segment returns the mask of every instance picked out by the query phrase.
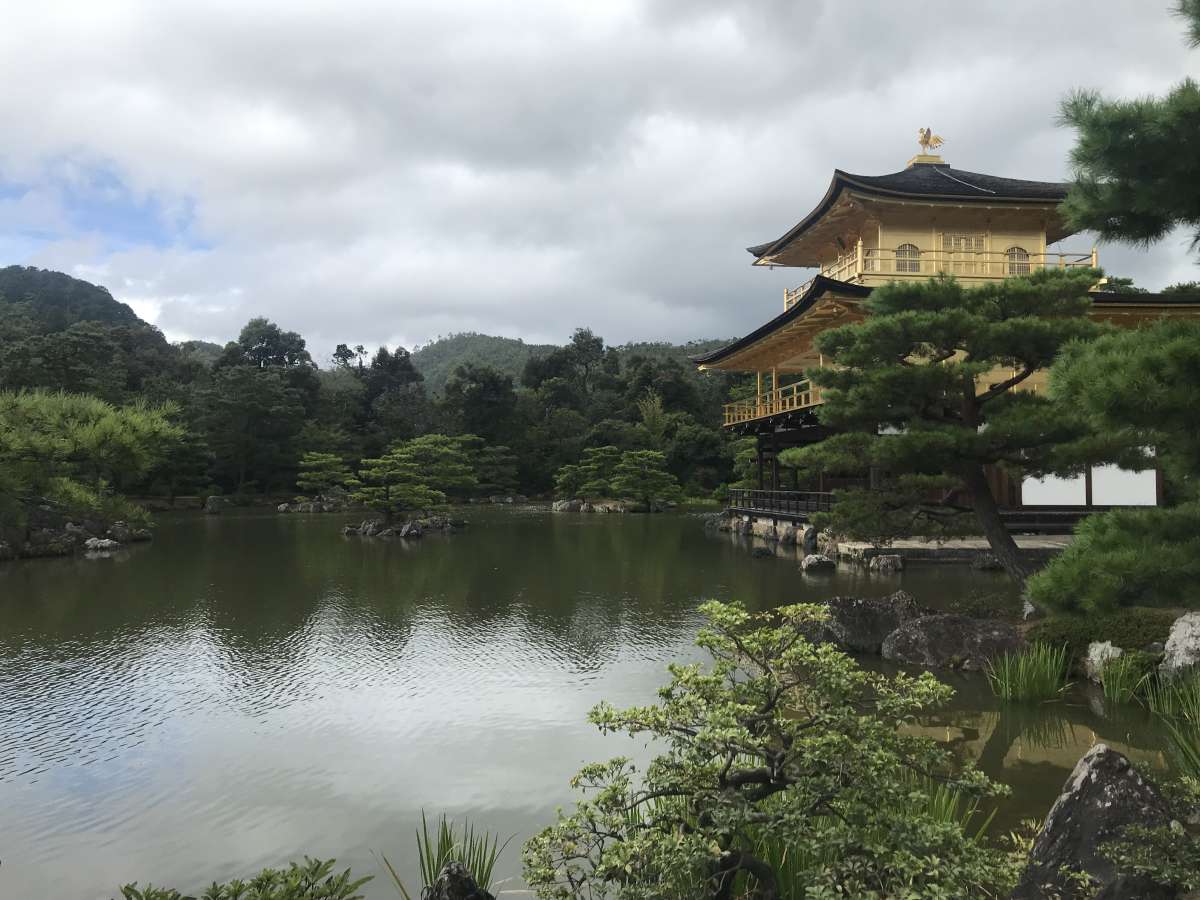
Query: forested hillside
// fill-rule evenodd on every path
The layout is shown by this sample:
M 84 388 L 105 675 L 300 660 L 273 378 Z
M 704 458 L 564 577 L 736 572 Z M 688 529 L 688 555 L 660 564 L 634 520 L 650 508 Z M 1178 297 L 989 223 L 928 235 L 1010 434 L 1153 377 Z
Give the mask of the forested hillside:
M 465 332 L 442 337 L 413 350 L 411 356 L 414 367 L 420 372 L 430 393 L 440 395 L 456 369 L 466 363 L 488 366 L 517 380 L 531 357 L 544 355 L 555 349 L 555 345 L 541 344 L 528 344 L 519 339 Z
M 427 391 L 439 396 L 456 369 L 463 364 L 486 365 L 518 381 L 530 359 L 547 355 L 559 347 L 551 344 L 528 344 L 519 339 L 465 332 L 442 337 L 413 350 L 411 356 L 414 367 L 423 375 Z M 639 356 L 659 360 L 672 359 L 690 367 L 689 358 L 730 343 L 728 339 L 713 339 L 677 344 L 662 342 L 634 342 L 615 347 L 619 359 L 623 361 Z
M 57 272 L 11 267 L 0 271 L 0 391 L 43 389 L 85 395 L 121 408 L 141 404 L 161 406 L 180 435 L 156 463 L 105 475 L 102 490 L 141 494 L 293 492 L 304 454 L 331 454 L 352 472 L 400 443 L 425 434 L 476 435 L 492 459 L 512 460 L 505 477 L 481 476 L 477 483 L 529 494 L 548 494 L 559 467 L 577 461 L 585 448 L 605 446 L 662 452 L 671 472 L 690 494 L 707 493 L 732 478 L 732 451 L 720 427 L 721 407 L 739 380 L 719 373 L 701 375 L 686 358 L 722 342 L 713 341 L 682 345 L 651 343 L 613 347 L 587 329 L 577 329 L 570 343 L 560 347 L 476 334 L 460 334 L 437 340 L 411 355 L 405 348 L 339 346 L 328 368 L 317 367 L 301 335 L 258 317 L 223 347 L 198 340 L 174 345 L 103 289 Z

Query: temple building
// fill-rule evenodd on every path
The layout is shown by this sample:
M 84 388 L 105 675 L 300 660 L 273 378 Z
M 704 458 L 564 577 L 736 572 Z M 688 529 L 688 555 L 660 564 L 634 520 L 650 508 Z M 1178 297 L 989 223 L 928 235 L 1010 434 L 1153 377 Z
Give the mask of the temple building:
M 1096 248 L 1059 250 L 1059 243 L 1072 235 L 1057 209 L 1067 193 L 1067 184 L 993 176 L 954 168 L 929 151 L 942 142 L 923 129 L 922 150 L 900 172 L 870 177 L 836 170 L 827 190 L 815 208 L 777 239 L 748 248 L 756 266 L 816 269 L 818 273 L 796 288 L 784 290 L 782 313 L 721 349 L 693 359 L 700 368 L 754 374 L 757 387 L 753 398 L 725 406 L 724 425 L 733 432 L 757 438 L 759 490 L 780 491 L 802 487 L 782 474 L 776 458 L 781 450 L 823 439 L 820 390 L 803 378 L 804 371 L 828 364 L 814 347 L 814 337 L 825 329 L 864 319 L 864 302 L 875 286 L 896 280 L 923 279 L 947 272 L 970 286 L 1048 268 L 1096 267 L 1099 263 Z M 1075 479 L 1028 479 L 1019 484 L 999 471 L 992 474 L 992 488 L 1001 506 L 1009 510 L 1155 504 L 1161 499 L 1161 481 L 1155 472 L 1129 472 L 1105 465 Z M 1130 327 L 1164 315 L 1200 315 L 1200 302 L 1172 295 L 1119 293 L 1094 289 L 1092 316 Z M 846 483 L 823 481 L 803 486 L 819 495 Z M 1046 384 L 1044 371 L 1029 380 L 1027 389 L 1040 389 Z M 1012 520 L 1027 525 L 1038 520 L 1038 516 L 1016 515 Z M 782 495 L 763 504 L 774 507 L 788 504 Z

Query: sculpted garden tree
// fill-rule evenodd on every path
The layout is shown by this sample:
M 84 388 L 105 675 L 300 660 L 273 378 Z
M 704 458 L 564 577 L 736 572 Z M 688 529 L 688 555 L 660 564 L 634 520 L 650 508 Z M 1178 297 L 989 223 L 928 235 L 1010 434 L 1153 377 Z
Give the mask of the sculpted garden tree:
M 363 460 L 359 472 L 360 487 L 352 494 L 355 499 L 382 513 L 389 522 L 405 511 L 428 509 L 446 502 L 448 492 L 466 492 L 476 484 L 474 468 L 458 439 L 440 434 L 429 434 L 397 445 L 381 457 Z
M 666 458 L 663 453 L 651 450 L 631 450 L 623 453 L 615 468 L 611 482 L 612 493 L 619 497 L 636 501 L 650 511 L 663 502 L 678 500 L 682 494 L 678 481 L 666 468 Z
M 183 437 L 183 430 L 169 421 L 173 409 L 136 404 L 120 408 L 90 396 L 35 391 L 29 392 L 0 392 L 0 517 L 20 523 L 28 506 L 46 499 L 63 507 L 69 513 L 84 513 L 110 518 L 128 518 L 139 511 L 113 493 L 113 485 L 121 479 L 134 480 L 149 473 Z
M 1200 606 L 1200 409 L 1195 400 L 1195 385 L 1200 383 L 1200 323 L 1176 320 L 1104 336 L 1093 343 L 1069 347 L 1051 371 L 1051 390 L 1062 405 L 1083 411 L 1095 430 L 1123 440 L 1128 450 L 1121 462 L 1130 468 L 1162 467 L 1171 508 L 1122 508 L 1090 517 L 1080 525 L 1075 543 L 1028 583 L 1033 601 L 1070 611 L 1108 610 L 1123 605 L 1168 606 Z
M 1126 436 L 1134 462 L 1148 467 L 1152 450 L 1164 473 L 1170 508 L 1124 509 L 1090 517 L 1079 527 L 1076 542 L 1029 583 L 1034 601 L 1067 610 L 1088 611 L 1123 605 L 1200 606 L 1200 422 L 1193 391 L 1200 374 L 1200 327 L 1176 320 L 1108 336 L 1089 345 L 1070 348 L 1052 372 L 1051 387 L 1063 404 L 1083 411 L 1098 431 Z M 1076 174 L 1064 209 L 1074 226 L 1095 229 L 1108 239 L 1147 244 L 1180 225 L 1194 229 L 1195 240 L 1200 241 L 1200 155 L 1179 149 L 1200 145 L 1200 86 L 1188 78 L 1165 97 L 1113 102 L 1092 94 L 1077 94 L 1064 104 L 1063 119 L 1078 132 L 1072 156 Z M 1188 25 L 1191 44 L 1200 47 L 1200 0 L 1182 0 L 1176 8 Z M 1178 295 L 1200 294 L 1194 282 L 1174 285 L 1163 292 Z
M 825 389 L 821 423 L 842 431 L 816 445 L 784 451 L 780 460 L 805 472 L 824 471 L 861 474 L 870 467 L 880 473 L 878 488 L 839 491 L 839 500 L 822 521 L 845 533 L 878 542 L 911 534 L 941 536 L 981 530 L 1007 573 L 1022 583 L 1027 575 L 1015 544 L 1002 521 L 984 467 L 1001 464 L 1015 476 L 1072 472 L 1087 447 L 1090 431 L 1084 421 L 1052 403 L 1044 394 L 1019 390 L 1036 371 L 1048 368 L 1061 348 L 1071 340 L 1090 339 L 1104 330 L 1085 316 L 1090 304 L 1087 291 L 1101 273 L 1090 270 L 1040 272 L 970 289 L 946 275 L 925 282 L 893 283 L 877 288 L 866 302 L 870 315 L 865 321 L 818 334 L 815 345 L 836 367 L 811 370 L 809 376 Z
M 1063 103 L 1062 120 L 1077 130 L 1077 142 L 1071 153 L 1075 176 L 1062 210 L 1074 228 L 1095 230 L 1105 239 L 1146 243 L 1162 238 L 1176 225 L 1193 229 L 1194 239 L 1200 242 L 1200 154 L 1191 149 L 1200 146 L 1200 85 L 1188 77 L 1164 97 L 1129 100 L 1107 100 L 1093 92 L 1077 92 Z M 1175 5 L 1180 16 L 1186 21 L 1190 45 L 1200 48 L 1200 0 L 1181 0 Z
M 560 468 L 555 479 L 556 491 L 560 497 L 581 497 L 596 498 L 607 497 L 612 494 L 612 481 L 618 464 L 622 455 L 620 449 L 614 446 L 591 447 L 583 451 L 581 461 L 577 464 L 569 464 Z
M 307 452 L 301 457 L 296 484 L 298 489 L 308 495 L 322 495 L 335 488 L 344 488 L 354 481 L 353 475 L 342 458 L 336 454 L 319 452 Z
M 929 674 L 885 676 L 865 671 L 831 645 L 814 645 L 805 638 L 823 612 L 816 607 L 792 606 L 753 616 L 738 606 L 709 603 L 702 609 L 711 621 L 696 640 L 714 659 L 711 667 L 675 664 L 657 705 L 620 710 L 602 703 L 589 716 L 601 729 L 651 739 L 659 753 L 641 773 L 625 758 L 585 767 L 573 781 L 586 795 L 572 812 L 528 842 L 524 851 L 525 878 L 540 897 L 639 900 L 716 900 L 814 897 L 1006 897 L 1016 874 L 1010 859 L 964 832 L 964 815 L 939 814 L 933 796 L 966 799 L 999 795 L 1005 791 L 974 769 L 956 770 L 950 754 L 930 738 L 901 728 L 944 703 L 953 692 Z

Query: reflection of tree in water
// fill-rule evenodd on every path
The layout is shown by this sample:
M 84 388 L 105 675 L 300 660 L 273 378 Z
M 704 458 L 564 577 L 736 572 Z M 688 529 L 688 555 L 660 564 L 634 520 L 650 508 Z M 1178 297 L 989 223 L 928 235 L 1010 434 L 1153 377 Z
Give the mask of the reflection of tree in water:
M 1101 707 L 1102 715 L 1086 702 L 1079 689 L 1072 691 L 1064 701 L 1033 706 L 987 702 L 971 686 L 953 707 L 923 722 L 925 731 L 944 741 L 961 763 L 973 762 L 983 771 L 1012 789 L 1012 796 L 997 803 L 996 833 L 1017 825 L 1023 817 L 1042 818 L 1061 789 L 1076 761 L 1095 743 L 1104 742 L 1139 761 L 1160 767 L 1167 763 L 1162 751 L 1165 741 L 1160 725 L 1140 707 L 1128 705 Z M 980 710 L 986 704 L 993 708 Z

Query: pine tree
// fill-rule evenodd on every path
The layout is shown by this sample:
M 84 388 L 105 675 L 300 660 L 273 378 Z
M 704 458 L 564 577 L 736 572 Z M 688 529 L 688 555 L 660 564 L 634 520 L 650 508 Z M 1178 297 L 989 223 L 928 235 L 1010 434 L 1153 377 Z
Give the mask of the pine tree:
M 1062 211 L 1073 228 L 1095 230 L 1105 239 L 1144 243 L 1159 239 L 1179 225 L 1194 229 L 1194 239 L 1200 243 L 1200 86 L 1189 77 L 1160 99 L 1153 97 L 1130 100 L 1108 100 L 1093 92 L 1075 92 L 1062 105 L 1062 120 L 1077 130 L 1077 142 L 1070 155 L 1074 168 L 1073 182 Z M 1200 47 L 1200 0 L 1181 0 L 1176 9 L 1188 24 L 1190 44 Z
M 1095 270 L 1045 271 L 969 289 L 948 275 L 921 282 L 892 283 L 876 289 L 867 302 L 870 316 L 863 322 L 822 332 L 814 343 L 835 367 L 810 370 L 809 377 L 825 389 L 822 423 L 841 432 L 815 445 L 784 451 L 780 460 L 807 473 L 819 471 L 861 475 L 870 468 L 881 473 L 878 486 L 839 492 L 839 501 L 822 522 L 850 535 L 877 541 L 916 533 L 939 537 L 981 529 L 1004 569 L 1021 583 L 1027 574 L 989 486 L 985 466 L 1002 464 L 1016 476 L 1072 472 L 1066 449 L 1080 451 L 1089 433 L 1083 419 L 1066 414 L 1042 394 L 1020 389 L 1036 371 L 1047 368 L 1067 341 L 1093 337 L 1104 329 L 1087 318 L 1089 288 L 1100 275 Z
M 677 500 L 682 494 L 676 477 L 666 470 L 666 458 L 662 452 L 650 450 L 631 450 L 623 453 L 615 468 L 611 482 L 612 493 L 626 499 L 631 499 L 644 506 L 650 511 L 663 502 Z
M 297 488 L 306 494 L 315 495 L 324 494 L 334 488 L 344 488 L 353 481 L 352 473 L 338 454 L 319 452 L 306 452 L 301 458 L 299 466 L 299 474 L 296 481 Z

